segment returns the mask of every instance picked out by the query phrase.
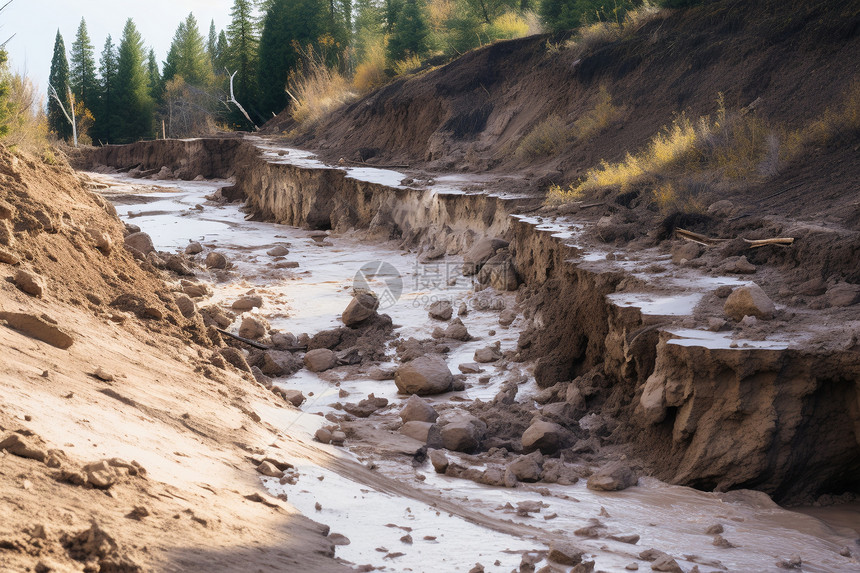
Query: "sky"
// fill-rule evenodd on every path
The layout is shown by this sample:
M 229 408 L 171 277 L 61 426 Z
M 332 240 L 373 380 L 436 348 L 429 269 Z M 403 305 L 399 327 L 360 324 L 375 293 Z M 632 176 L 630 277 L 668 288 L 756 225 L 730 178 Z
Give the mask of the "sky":
M 234 0 L 13 0 L 11 4 L 0 13 L 0 43 L 15 34 L 6 45 L 12 71 L 25 72 L 37 85 L 42 93 L 46 91 L 55 38 L 58 28 L 63 38 L 68 55 L 82 17 L 86 19 L 87 27 L 94 49 L 97 66 L 107 35 L 111 35 L 114 43 L 118 46 L 127 17 L 133 18 L 147 48 L 154 48 L 160 67 L 165 59 L 173 36 L 180 22 L 193 12 L 204 38 L 208 36 L 210 21 L 214 20 L 217 31 L 225 29 L 229 22 L 229 12 Z M 0 0 L 1 6 L 7 0 Z

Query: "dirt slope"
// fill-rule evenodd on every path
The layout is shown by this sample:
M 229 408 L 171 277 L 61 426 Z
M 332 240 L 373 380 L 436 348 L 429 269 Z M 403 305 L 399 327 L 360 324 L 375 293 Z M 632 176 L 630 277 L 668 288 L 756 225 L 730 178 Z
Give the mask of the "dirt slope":
M 67 165 L 46 165 L 41 159 L 13 154 L 0 147 L 0 272 L 5 279 L 0 285 L 0 337 L 0 537 L 0 571 L 131 571 L 340 570 L 324 527 L 301 516 L 288 505 L 263 493 L 251 459 L 259 459 L 285 438 L 274 427 L 292 412 L 284 403 L 236 371 L 214 368 L 208 360 L 214 350 L 201 321 L 184 319 L 157 271 L 122 248 L 123 228 L 109 205 L 90 191 Z M 17 286 L 35 283 L 43 285 L 40 297 L 25 293 Z M 28 284 L 15 276 L 24 269 L 37 277 Z

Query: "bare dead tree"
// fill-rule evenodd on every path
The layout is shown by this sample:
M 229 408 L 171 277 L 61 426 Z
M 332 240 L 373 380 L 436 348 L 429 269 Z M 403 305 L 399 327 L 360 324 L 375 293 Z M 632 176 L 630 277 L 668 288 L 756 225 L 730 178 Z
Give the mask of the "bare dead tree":
M 51 95 L 57 102 L 66 118 L 72 126 L 73 132 L 73 139 L 74 147 L 78 146 L 76 121 L 75 120 L 74 96 L 69 87 L 68 92 L 71 109 L 71 116 L 70 116 L 58 95 L 56 90 L 53 86 L 49 84 Z
M 233 80 L 238 71 L 238 70 L 233 72 L 230 76 L 230 97 L 227 101 L 236 105 L 239 110 L 244 116 L 254 127 L 255 131 L 260 130 L 257 126 L 251 119 L 249 115 L 239 102 L 235 99 L 233 85 Z M 228 73 L 230 71 L 225 69 Z

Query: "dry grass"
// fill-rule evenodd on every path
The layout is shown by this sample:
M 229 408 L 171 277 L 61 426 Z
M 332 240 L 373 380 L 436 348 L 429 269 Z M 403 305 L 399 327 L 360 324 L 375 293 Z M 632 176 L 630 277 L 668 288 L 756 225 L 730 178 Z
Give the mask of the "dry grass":
M 323 55 L 316 53 L 311 46 L 302 51 L 302 65 L 296 70 L 290 72 L 287 83 L 287 92 L 292 101 L 291 110 L 291 115 L 298 124 L 313 124 L 325 117 L 329 112 L 354 99 L 356 94 L 351 90 L 350 81 L 336 69 L 328 66 Z
M 615 22 L 609 21 L 601 21 L 581 27 L 576 35 L 564 44 L 565 49 L 573 51 L 577 57 L 592 51 L 598 47 L 620 39 L 626 35 L 632 33 L 644 24 L 656 17 L 660 13 L 660 8 L 651 3 L 646 1 L 637 9 L 628 11 L 623 20 Z
M 9 130 L 2 141 L 12 150 L 20 149 L 38 156 L 49 144 L 49 131 L 46 117 L 43 110 L 44 103 L 31 80 L 22 74 L 10 74 L 8 78 L 9 82 L 9 97 L 8 104 L 10 113 L 8 123 Z
M 393 69 L 396 75 L 406 75 L 411 73 L 420 68 L 422 64 L 420 57 L 413 54 L 402 60 L 398 61 L 393 64 Z
M 379 41 L 373 43 L 367 50 L 364 61 L 357 65 L 353 79 L 353 86 L 356 91 L 361 94 L 367 93 L 383 85 L 387 82 L 387 76 L 385 72 L 386 60 L 384 39 L 380 38 Z
M 584 197 L 584 192 L 578 189 L 572 184 L 565 188 L 556 184 L 554 184 L 549 187 L 546 201 L 549 204 L 554 205 L 570 203 L 581 201 Z
M 571 132 L 562 119 L 557 115 L 553 114 L 534 127 L 520 142 L 515 152 L 518 157 L 526 159 L 553 155 L 559 152 L 571 137 Z
M 595 105 L 592 109 L 581 116 L 574 124 L 574 132 L 578 140 L 586 139 L 603 131 L 614 121 L 624 113 L 625 108 L 616 106 L 612 103 L 612 98 L 605 86 L 601 86 L 597 96 L 597 100 Z

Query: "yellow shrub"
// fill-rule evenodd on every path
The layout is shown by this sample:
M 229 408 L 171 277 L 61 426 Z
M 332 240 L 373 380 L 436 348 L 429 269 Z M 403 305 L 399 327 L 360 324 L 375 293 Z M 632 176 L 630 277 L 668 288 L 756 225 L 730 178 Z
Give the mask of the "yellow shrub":
M 368 48 L 365 59 L 357 65 L 353 80 L 353 86 L 358 93 L 366 93 L 385 84 L 387 80 L 385 69 L 386 60 L 385 56 L 384 41 L 380 40 Z
M 421 66 L 421 60 L 419 56 L 413 54 L 402 60 L 398 61 L 394 63 L 393 68 L 397 76 L 398 75 L 406 75 L 420 68 Z
M 570 131 L 558 115 L 551 115 L 532 129 L 521 141 L 516 150 L 516 155 L 521 158 L 530 158 L 542 156 L 550 156 L 558 153 L 570 138 Z
M 529 32 L 529 24 L 526 19 L 522 16 L 513 12 L 508 12 L 496 18 L 489 27 L 488 34 L 492 39 L 511 39 L 526 36 Z
M 332 110 L 353 99 L 355 95 L 350 89 L 350 83 L 340 72 L 327 66 L 323 57 L 314 53 L 313 49 L 309 47 L 307 51 L 302 53 L 304 57 L 302 66 L 296 70 L 290 72 L 287 83 L 287 92 L 292 101 L 291 115 L 297 123 L 313 123 L 319 120 Z
M 611 96 L 605 86 L 601 86 L 597 98 L 597 102 L 594 108 L 587 112 L 574 123 L 574 131 L 578 139 L 585 139 L 602 131 L 612 123 L 625 109 L 613 105 Z
M 546 202 L 549 204 L 560 204 L 581 201 L 584 197 L 584 193 L 580 190 L 576 188 L 571 184 L 566 189 L 556 184 L 554 184 L 549 187 Z

